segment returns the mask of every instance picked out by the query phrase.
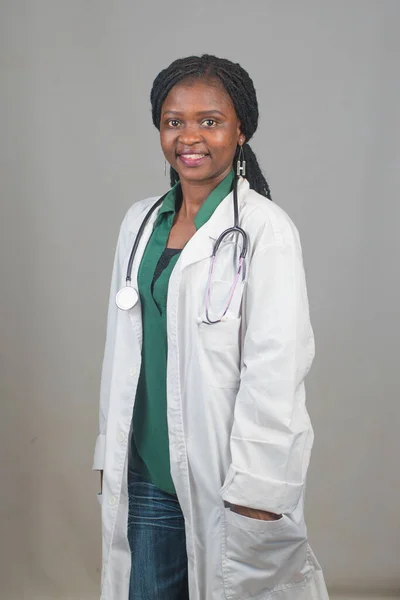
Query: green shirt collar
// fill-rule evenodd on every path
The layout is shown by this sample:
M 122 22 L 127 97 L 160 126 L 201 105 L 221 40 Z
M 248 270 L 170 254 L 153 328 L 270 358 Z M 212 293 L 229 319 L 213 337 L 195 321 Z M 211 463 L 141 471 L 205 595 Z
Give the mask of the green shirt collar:
M 235 175 L 233 169 L 228 174 L 209 195 L 199 210 L 194 220 L 196 230 L 206 223 L 222 200 L 231 192 Z M 164 214 L 168 214 L 175 213 L 177 204 L 178 196 L 181 194 L 180 183 L 179 181 L 167 194 L 162 204 L 158 214 L 156 224 L 157 224 Z
M 178 197 L 181 193 L 180 186 L 180 181 L 173 186 L 167 194 L 162 204 L 158 213 L 157 220 L 164 214 L 172 213 L 176 213 L 176 206 Z
M 194 220 L 195 227 L 198 229 L 208 221 L 221 201 L 229 194 L 232 188 L 232 184 L 234 179 L 234 172 L 232 169 L 229 173 L 210 194 L 199 210 Z

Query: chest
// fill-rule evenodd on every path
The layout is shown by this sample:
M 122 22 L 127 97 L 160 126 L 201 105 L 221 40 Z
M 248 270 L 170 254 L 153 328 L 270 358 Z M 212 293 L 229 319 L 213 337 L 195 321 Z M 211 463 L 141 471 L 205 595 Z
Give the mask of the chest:
M 172 225 L 169 235 L 167 243 L 167 247 L 170 248 L 182 249 L 193 236 L 196 232 L 196 228 L 193 221 L 185 220 L 178 220 Z

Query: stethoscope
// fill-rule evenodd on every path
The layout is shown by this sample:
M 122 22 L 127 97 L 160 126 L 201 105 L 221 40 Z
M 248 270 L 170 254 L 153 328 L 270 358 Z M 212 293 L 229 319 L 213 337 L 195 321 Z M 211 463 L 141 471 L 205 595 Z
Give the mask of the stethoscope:
M 238 181 L 239 177 L 235 177 L 233 189 L 234 225 L 221 233 L 214 245 L 212 254 L 207 287 L 206 308 L 206 316 L 208 324 L 213 324 L 222 320 L 227 312 L 240 276 L 248 248 L 248 235 L 239 225 L 238 194 Z M 209 312 L 210 285 L 217 252 L 223 240 L 229 235 L 235 233 L 242 238 L 242 248 L 239 256 L 237 273 L 230 292 L 227 306 L 221 318 L 217 320 L 210 319 Z M 131 281 L 133 263 L 136 255 L 139 243 L 145 228 L 154 211 L 161 205 L 167 194 L 164 194 L 150 209 L 147 213 L 138 231 L 129 259 L 126 276 L 126 285 L 117 292 L 116 299 L 116 303 L 118 308 L 125 311 L 133 308 L 138 301 L 139 297 L 138 290 L 133 287 Z

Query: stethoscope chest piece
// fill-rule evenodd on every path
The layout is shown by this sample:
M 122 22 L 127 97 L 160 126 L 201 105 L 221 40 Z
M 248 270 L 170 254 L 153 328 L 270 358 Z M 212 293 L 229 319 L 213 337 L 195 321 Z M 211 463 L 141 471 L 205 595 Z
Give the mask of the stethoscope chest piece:
M 136 289 L 131 286 L 126 286 L 119 290 L 116 296 L 116 303 L 118 308 L 122 310 L 128 310 L 134 307 L 138 301 L 138 293 Z

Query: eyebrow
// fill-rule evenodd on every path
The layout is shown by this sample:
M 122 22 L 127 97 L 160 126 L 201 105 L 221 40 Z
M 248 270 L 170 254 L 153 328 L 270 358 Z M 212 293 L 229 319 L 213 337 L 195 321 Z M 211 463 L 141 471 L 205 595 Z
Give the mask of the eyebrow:
M 211 114 L 215 115 L 219 115 L 223 117 L 227 116 L 225 114 L 220 111 L 216 109 L 209 109 L 211 110 L 206 110 L 197 112 L 196 115 L 199 116 L 211 115 Z M 168 115 L 177 116 L 181 115 L 182 113 L 183 112 L 179 111 L 168 110 L 163 113 L 164 116 Z

